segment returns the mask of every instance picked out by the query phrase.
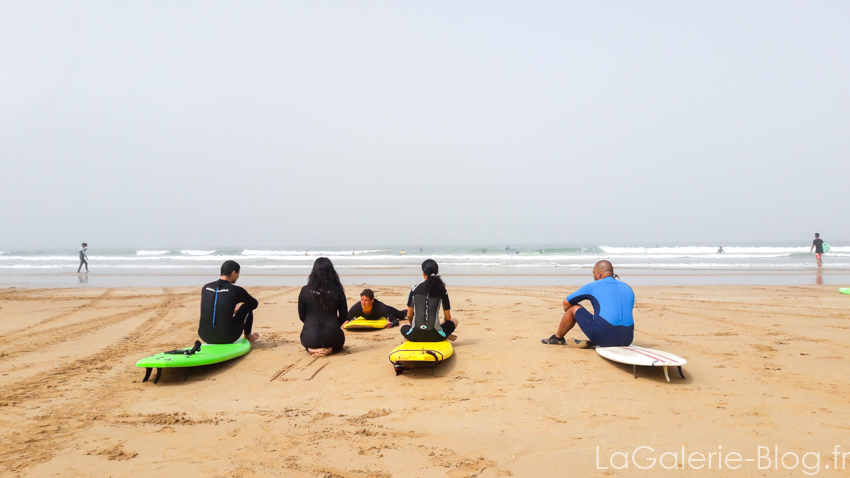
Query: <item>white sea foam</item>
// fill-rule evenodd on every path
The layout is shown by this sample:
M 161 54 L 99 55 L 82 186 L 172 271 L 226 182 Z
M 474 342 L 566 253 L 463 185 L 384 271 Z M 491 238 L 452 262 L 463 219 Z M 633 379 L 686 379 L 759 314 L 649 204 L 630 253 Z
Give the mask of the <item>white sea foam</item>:
M 144 269 L 178 271 L 214 270 L 225 260 L 237 260 L 247 272 L 253 269 L 267 271 L 308 270 L 317 257 L 329 257 L 337 268 L 351 270 L 361 269 L 378 270 L 418 268 L 424 258 L 430 258 L 454 272 L 465 269 L 491 272 L 496 269 L 515 270 L 525 274 L 549 274 L 566 269 L 584 269 L 603 259 L 611 260 L 617 268 L 708 270 L 741 270 L 751 269 L 804 271 L 815 267 L 814 256 L 809 254 L 810 246 L 762 247 L 729 246 L 724 246 L 725 254 L 716 254 L 716 247 L 696 246 L 668 247 L 626 247 L 600 246 L 581 253 L 569 248 L 553 249 L 549 252 L 531 253 L 538 247 L 529 247 L 519 254 L 509 251 L 493 249 L 486 253 L 468 248 L 435 248 L 423 253 L 413 250 L 404 256 L 395 251 L 368 249 L 330 250 L 320 249 L 303 251 L 290 249 L 196 250 L 167 251 L 157 250 L 96 251 L 89 255 L 89 265 L 93 270 Z M 20 270 L 33 269 L 76 270 L 79 260 L 75 250 L 67 250 L 59 253 L 15 251 L 0 254 L 0 268 Z M 824 257 L 824 270 L 850 270 L 850 246 L 835 246 Z
M 719 247 L 690 246 L 678 247 L 621 247 L 601 246 L 602 251 L 609 254 L 628 255 L 634 255 L 638 256 L 662 254 L 675 256 L 688 255 L 702 255 L 717 254 Z M 726 254 L 753 254 L 762 255 L 766 254 L 781 255 L 788 255 L 798 253 L 808 253 L 809 247 L 745 247 L 727 246 L 722 248 Z
M 313 257 L 330 256 L 346 256 L 362 254 L 385 252 L 380 250 L 361 250 L 339 251 L 300 250 L 299 251 L 287 250 L 243 250 L 241 254 L 247 256 L 263 256 L 267 257 L 288 256 L 309 256 Z

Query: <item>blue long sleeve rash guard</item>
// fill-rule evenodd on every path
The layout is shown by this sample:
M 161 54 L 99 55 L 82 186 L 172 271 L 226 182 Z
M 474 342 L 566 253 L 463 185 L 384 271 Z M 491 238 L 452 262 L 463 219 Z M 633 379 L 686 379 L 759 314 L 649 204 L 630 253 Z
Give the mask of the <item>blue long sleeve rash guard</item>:
M 566 298 L 572 306 L 584 300 L 590 300 L 593 306 L 595 316 L 601 318 L 610 324 L 616 326 L 634 326 L 633 309 L 636 296 L 629 285 L 610 277 L 586 284 Z

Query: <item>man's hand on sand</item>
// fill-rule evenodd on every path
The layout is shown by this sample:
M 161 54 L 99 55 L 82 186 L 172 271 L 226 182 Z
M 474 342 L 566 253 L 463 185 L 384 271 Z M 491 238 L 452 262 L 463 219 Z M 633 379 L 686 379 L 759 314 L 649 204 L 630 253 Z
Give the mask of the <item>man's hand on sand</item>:
M 259 337 L 259 334 L 257 333 L 251 333 L 253 334 L 246 335 L 245 338 L 251 343 L 253 343 L 257 341 Z

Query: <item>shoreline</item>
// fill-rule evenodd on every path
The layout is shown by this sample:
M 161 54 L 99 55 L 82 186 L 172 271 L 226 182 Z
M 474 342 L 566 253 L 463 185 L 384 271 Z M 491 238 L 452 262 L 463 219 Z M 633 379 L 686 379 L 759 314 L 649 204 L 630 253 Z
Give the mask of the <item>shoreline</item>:
M 615 270 L 628 284 L 652 286 L 687 285 L 817 285 L 841 288 L 850 284 L 850 270 L 825 268 L 818 271 L 816 267 L 808 269 L 791 268 L 777 269 L 772 268 L 720 269 L 705 270 L 689 268 L 640 268 L 619 267 Z M 24 272 L 8 273 L 0 277 L 0 288 L 131 287 L 184 287 L 198 286 L 217 277 L 216 269 L 203 272 L 175 271 L 117 271 L 81 273 L 71 272 Z M 491 272 L 447 267 L 441 274 L 448 284 L 467 286 L 577 286 L 589 281 L 590 269 L 564 268 L 558 272 L 545 271 L 495 270 Z M 409 286 L 419 280 L 419 269 L 410 268 L 365 269 L 341 269 L 340 277 L 344 285 Z M 270 286 L 296 286 L 305 284 L 310 270 L 296 272 L 286 271 L 277 272 L 252 270 L 247 266 L 239 284 L 253 287 Z

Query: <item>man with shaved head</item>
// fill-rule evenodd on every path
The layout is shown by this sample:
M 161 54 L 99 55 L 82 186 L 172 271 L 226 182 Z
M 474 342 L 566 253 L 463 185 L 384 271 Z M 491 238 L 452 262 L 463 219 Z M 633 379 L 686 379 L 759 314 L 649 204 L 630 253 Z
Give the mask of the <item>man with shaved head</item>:
M 593 269 L 594 282 L 587 284 L 563 300 L 564 314 L 554 335 L 541 341 L 545 344 L 564 345 L 581 348 L 587 348 L 593 345 L 605 347 L 614 346 L 627 346 L 632 343 L 634 332 L 634 324 L 632 312 L 635 300 L 634 293 L 628 285 L 615 278 L 613 266 L 609 261 L 603 260 L 596 263 Z M 574 338 L 567 340 L 564 336 L 577 324 L 589 340 L 582 340 Z M 593 315 L 578 303 L 589 299 L 594 309 Z

